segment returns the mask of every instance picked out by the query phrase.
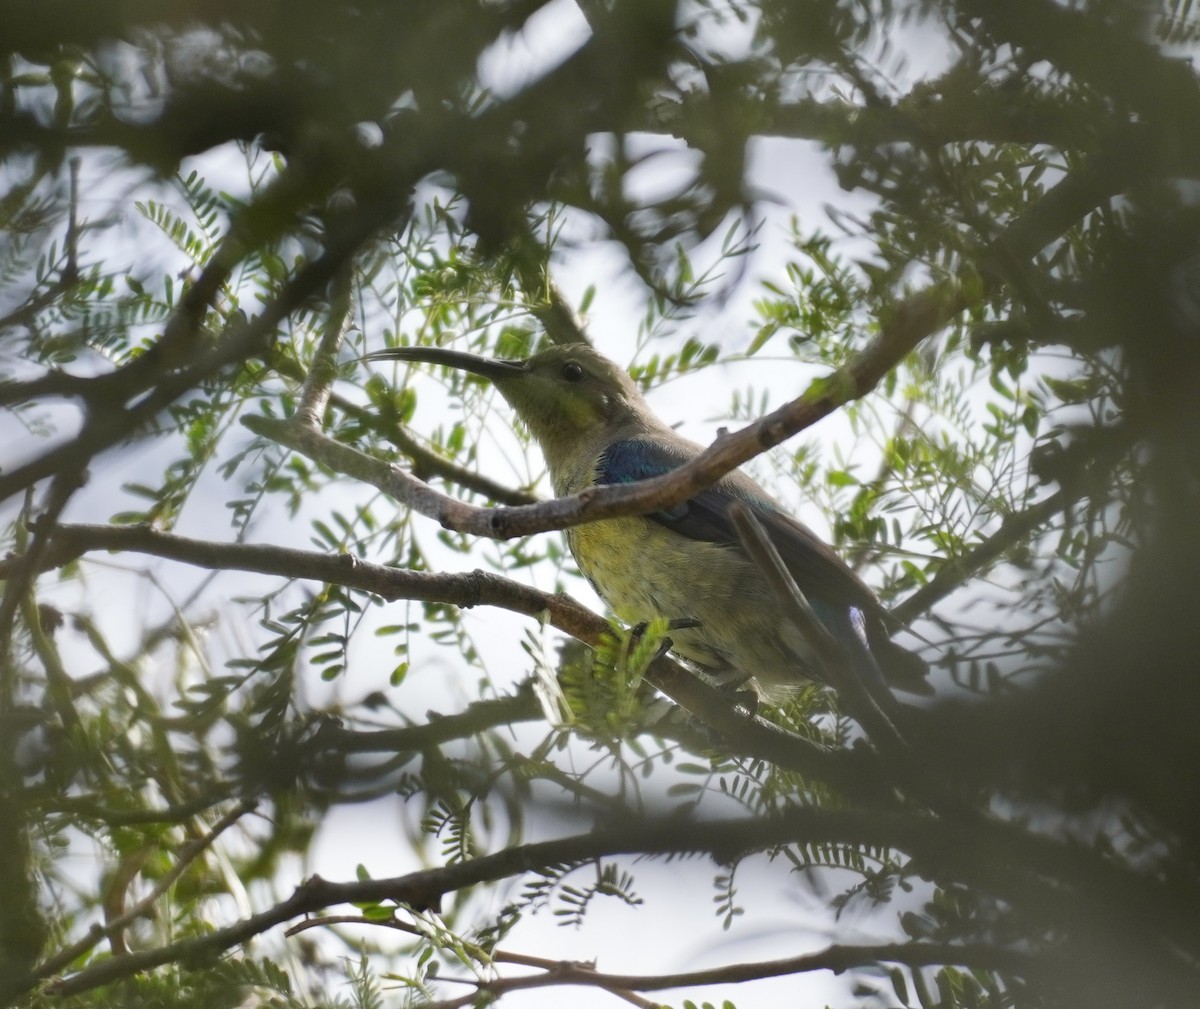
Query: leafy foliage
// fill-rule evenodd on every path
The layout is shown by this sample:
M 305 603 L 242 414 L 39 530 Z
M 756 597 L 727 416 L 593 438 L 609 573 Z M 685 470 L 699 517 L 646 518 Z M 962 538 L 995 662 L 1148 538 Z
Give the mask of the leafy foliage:
M 549 984 L 589 985 L 602 999 L 832 970 L 831 1003 L 914 1007 L 1186 1005 L 1195 999 L 1200 850 L 1196 592 L 1200 471 L 1200 240 L 1194 16 L 1189 3 L 882 0 L 578 3 L 579 49 L 518 68 L 513 54 L 565 8 L 536 2 L 332 5 L 304 2 L 221 12 L 184 2 L 149 19 L 123 5 L 68 2 L 54 19 L 10 18 L 0 73 L 0 398 L 6 440 L 0 630 L 0 1001 L 35 1006 L 377 1006 L 482 1004 Z M 554 592 L 588 592 L 555 533 L 488 539 L 514 511 L 482 517 L 470 507 L 530 505 L 545 491 L 541 461 L 486 382 L 458 370 L 368 369 L 360 356 L 385 346 L 431 344 L 507 358 L 581 337 L 588 321 L 649 396 L 689 420 L 738 427 L 788 407 L 837 410 L 838 421 L 748 464 L 792 509 L 815 521 L 907 627 L 936 669 L 937 700 L 873 712 L 814 683 L 762 703 L 719 690 L 662 656 L 671 627 L 608 628 Z M 776 908 L 762 897 L 761 882 L 805 905 L 802 928 L 834 940 L 783 964 L 732 950 L 715 973 L 674 975 L 676 951 L 710 937 L 759 935 Z M 758 174 L 817 154 L 848 195 L 827 221 L 793 215 L 780 263 L 761 261 L 782 239 Z M 655 977 L 589 963 L 612 916 L 654 924 Z M 350 808 L 388 811 L 337 842 L 353 850 L 354 880 L 307 879 L 324 840 Z M 639 326 L 610 314 L 623 289 L 594 268 L 597 245 L 618 249 L 637 288 Z M 515 950 L 546 920 L 573 927 L 580 962 Z M 710 920 L 671 918 L 676 896 L 707 902 Z M 907 46 L 930 51 L 928 66 L 905 64 Z M 575 304 L 559 289 L 590 270 Z

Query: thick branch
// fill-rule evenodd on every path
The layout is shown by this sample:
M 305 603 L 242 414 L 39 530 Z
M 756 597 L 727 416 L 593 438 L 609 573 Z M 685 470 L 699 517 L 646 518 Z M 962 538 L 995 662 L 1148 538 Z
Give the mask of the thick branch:
M 575 525 L 585 522 L 667 508 L 689 498 L 726 473 L 874 388 L 887 372 L 921 341 L 971 302 L 960 283 L 945 282 L 905 301 L 877 338 L 846 367 L 814 383 L 805 395 L 734 434 L 723 437 L 693 460 L 665 476 L 626 485 L 611 485 L 589 488 L 575 496 L 515 508 L 478 508 L 446 496 L 396 467 L 383 464 L 361 452 L 331 440 L 307 425 L 258 417 L 245 417 L 243 423 L 256 433 L 276 441 L 350 477 L 373 485 L 402 503 L 456 531 L 504 539 Z
M 42 569 L 60 566 L 92 550 L 125 550 L 162 557 L 210 569 L 240 570 L 336 584 L 369 592 L 388 600 L 403 599 L 444 602 L 466 608 L 488 605 L 547 620 L 552 626 L 595 647 L 611 630 L 609 623 L 565 594 L 550 594 L 488 572 L 476 571 L 460 574 L 434 574 L 372 564 L 348 555 L 333 555 L 272 546 L 212 542 L 181 537 L 140 526 L 59 525 L 42 560 Z M 646 674 L 647 681 L 717 731 L 731 750 L 818 778 L 863 801 L 889 801 L 892 792 L 885 771 L 869 752 L 829 750 L 739 709 L 727 693 L 712 687 L 667 657 L 653 661 Z M 0 578 L 18 560 L 0 561 Z
M 490 855 L 393 878 L 334 883 L 315 876 L 301 884 L 287 901 L 209 934 L 96 964 L 50 987 L 56 996 L 82 992 L 169 962 L 194 962 L 206 960 L 292 919 L 336 904 L 392 901 L 417 908 L 436 907 L 444 895 L 552 865 L 579 863 L 616 855 L 706 853 L 723 862 L 792 843 L 866 845 L 900 849 L 927 867 L 938 866 L 938 878 L 964 877 L 1012 899 L 1027 900 L 1051 888 L 1059 899 L 1045 902 L 1040 914 L 1059 919 L 1098 913 L 1094 893 L 1116 894 L 1136 885 L 1143 899 L 1130 905 L 1123 894 L 1117 905 L 1127 911 L 1162 886 L 1101 862 L 1074 848 L 1028 835 L 1003 836 L 981 837 L 974 829 L 918 815 L 864 810 L 798 809 L 774 818 L 755 816 L 736 820 L 633 822 L 549 841 L 507 848 Z
M 970 272 L 938 283 L 902 301 L 883 322 L 879 334 L 844 367 L 813 383 L 803 395 L 734 434 L 726 435 L 691 461 L 663 476 L 635 483 L 588 488 L 579 494 L 533 505 L 491 509 L 477 508 L 449 498 L 393 466 L 385 472 L 365 454 L 330 441 L 312 428 L 252 416 L 243 420 L 249 428 L 345 474 L 372 484 L 402 503 L 457 531 L 503 539 L 572 526 L 585 522 L 670 508 L 695 495 L 731 470 L 813 424 L 845 404 L 868 394 L 918 344 L 1000 283 L 1000 271 L 983 278 Z M 1138 169 L 1125 157 L 1097 158 L 1062 181 L 1008 227 L 993 244 L 989 260 L 1001 265 L 1028 259 L 1111 194 L 1119 191 Z

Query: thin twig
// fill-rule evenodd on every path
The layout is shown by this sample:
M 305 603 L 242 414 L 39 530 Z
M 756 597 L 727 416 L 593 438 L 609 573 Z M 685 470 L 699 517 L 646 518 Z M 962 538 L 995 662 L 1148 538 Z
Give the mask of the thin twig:
M 998 559 L 1007 550 L 1026 539 L 1033 531 L 1070 506 L 1076 497 L 1061 489 L 1021 512 L 1010 515 L 1003 519 L 998 530 L 965 554 L 944 564 L 930 581 L 892 608 L 892 614 L 903 623 L 908 623 L 928 610 L 939 601 L 952 593 L 972 576 Z
M 989 944 L 897 943 L 882 945 L 833 945 L 814 953 L 776 960 L 732 964 L 710 969 L 661 975 L 625 975 L 602 972 L 585 963 L 544 961 L 537 963 L 524 962 L 541 968 L 545 973 L 527 977 L 505 978 L 475 983 L 495 998 L 515 990 L 562 985 L 585 985 L 609 990 L 652 991 L 745 982 L 802 973 L 829 971 L 839 974 L 855 968 L 880 963 L 901 963 L 911 967 L 956 964 L 1017 973 L 1028 969 L 1034 960 L 1030 954 Z M 450 1009 L 471 1004 L 470 998 L 447 1000 L 430 1004 L 429 1009 Z
M 412 473 L 423 480 L 432 474 L 446 481 L 483 495 L 488 499 L 506 505 L 534 504 L 539 499 L 531 493 L 514 489 L 491 479 L 476 471 L 459 466 L 423 445 L 392 418 L 385 417 L 332 391 L 329 400 L 330 404 L 344 415 L 353 418 L 366 428 L 376 432 L 394 444 L 412 461 Z M 305 381 L 306 373 L 301 364 L 276 348 L 270 358 L 271 368 L 283 375 L 301 382 Z M 0 386 L 0 397 L 4 390 Z
M 591 344 L 581 322 L 555 282 L 549 271 L 549 249 L 527 225 L 514 240 L 515 247 L 512 257 L 528 306 L 543 328 L 550 342 L 562 345 L 576 343 Z
M 401 931 L 419 938 L 427 935 L 425 931 L 396 918 L 377 919 L 359 915 L 325 915 L 309 918 L 285 931 L 285 936 L 290 937 L 313 928 L 344 924 L 358 924 Z M 491 963 L 505 963 L 532 967 L 551 972 L 567 968 L 594 971 L 594 965 L 583 963 L 551 960 L 497 949 L 489 953 L 478 946 L 471 950 L 481 960 Z M 472 985 L 476 990 L 464 1003 L 454 1000 L 436 1003 L 445 1006 L 470 1004 L 483 989 L 498 996 L 502 992 L 495 992 L 493 986 L 496 982 L 481 981 L 477 978 L 462 979 L 439 976 L 437 980 Z M 633 993 L 606 984 L 602 975 L 594 974 L 598 979 L 595 984 L 641 1009 L 660 1009 L 660 1004 L 643 999 Z M 501 984 L 511 980 L 514 988 L 529 987 L 528 983 L 520 984 L 527 979 L 498 979 Z M 563 981 L 564 984 L 592 982 Z
M 313 428 L 319 428 L 338 373 L 337 356 L 345 334 L 353 319 L 353 269 L 348 263 L 333 277 L 329 310 L 319 343 L 302 386 L 295 416 L 297 422 Z
M 93 924 L 84 937 L 35 968 L 28 981 L 34 983 L 59 972 L 105 938 L 115 936 L 147 913 L 155 902 L 180 878 L 187 869 L 224 831 L 257 806 L 257 801 L 243 800 L 218 820 L 216 824 L 201 837 L 186 844 L 180 849 L 174 864 L 155 884 L 148 894 L 127 911 L 103 925 Z
M 11 568 L 6 574 L 3 594 L 0 598 L 0 665 L 6 671 L 0 675 L 8 676 L 8 671 L 16 668 L 9 658 L 16 615 L 40 570 L 44 569 L 43 561 L 59 518 L 74 494 L 83 485 L 84 473 L 81 468 L 69 467 L 56 474 L 47 491 L 44 508 L 37 517 L 33 519 L 32 492 L 28 493 L 24 516 L 18 518 L 15 528 L 18 534 L 18 544 L 22 552 L 14 557 Z M 7 702 L 0 697 L 0 710 L 5 710 Z M 7 688 L 0 693 L 7 695 Z

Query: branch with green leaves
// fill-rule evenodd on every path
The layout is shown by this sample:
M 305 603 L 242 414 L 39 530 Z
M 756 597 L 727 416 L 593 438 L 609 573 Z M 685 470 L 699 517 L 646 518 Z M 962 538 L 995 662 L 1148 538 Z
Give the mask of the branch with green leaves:
M 1126 927 L 1095 904 L 1096 886 L 1136 892 L 1138 903 L 1153 909 L 1165 885 L 1136 872 L 1114 866 L 1073 846 L 1012 829 L 979 833 L 978 828 L 913 813 L 805 808 L 775 816 L 713 821 L 679 820 L 633 820 L 548 841 L 510 847 L 495 853 L 393 878 L 332 882 L 315 876 L 300 884 L 289 898 L 268 909 L 208 933 L 91 965 L 72 975 L 52 982 L 48 991 L 60 996 L 79 993 L 173 962 L 201 963 L 295 918 L 339 904 L 396 904 L 416 910 L 436 909 L 443 897 L 465 888 L 526 873 L 545 866 L 577 864 L 620 854 L 652 855 L 707 854 L 721 862 L 798 843 L 882 846 L 905 852 L 928 872 L 935 865 L 938 878 L 967 880 L 1010 901 L 1042 928 L 1085 921 L 1102 935 Z M 1051 969 L 1059 956 L 1069 959 L 1074 953 L 1049 946 L 1012 952 L 991 943 L 980 954 L 986 964 L 1015 969 Z M 971 959 L 966 946 L 956 953 L 939 944 L 923 963 Z M 905 962 L 904 946 L 876 948 L 884 961 Z M 748 976 L 799 968 L 792 960 L 793 967 L 744 965 Z M 1175 958 L 1168 968 L 1179 976 L 1196 973 L 1184 958 Z M 1152 947 L 1158 940 L 1157 930 L 1149 930 L 1135 941 Z M 1003 845 L 1003 860 L 988 855 Z M 682 978 L 676 977 L 662 987 L 676 987 Z
M 272 546 L 211 542 L 162 533 L 143 527 L 60 525 L 55 529 L 46 566 L 60 566 L 88 551 L 117 550 L 157 556 L 211 569 L 249 571 L 354 588 L 390 600 L 407 599 L 447 603 L 466 608 L 487 604 L 539 619 L 593 647 L 613 632 L 608 622 L 565 594 L 548 594 L 493 573 L 478 570 L 463 574 L 417 572 L 365 562 L 348 554 L 337 555 Z M 889 792 L 865 753 L 833 750 L 808 741 L 740 708 L 729 694 L 711 686 L 667 657 L 658 657 L 648 667 L 645 679 L 719 733 L 732 751 L 776 762 L 873 801 L 885 800 Z

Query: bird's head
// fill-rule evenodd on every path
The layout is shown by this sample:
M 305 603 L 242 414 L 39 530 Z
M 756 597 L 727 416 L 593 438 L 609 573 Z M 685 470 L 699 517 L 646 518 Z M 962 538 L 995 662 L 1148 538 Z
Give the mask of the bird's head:
M 491 381 L 520 417 L 541 446 L 552 470 L 584 441 L 598 435 L 620 432 L 646 422 L 656 423 L 634 382 L 623 369 L 586 344 L 556 345 L 521 361 L 493 359 L 443 348 L 419 347 L 394 348 L 366 355 L 365 360 L 397 360 L 432 363 L 477 374 Z

